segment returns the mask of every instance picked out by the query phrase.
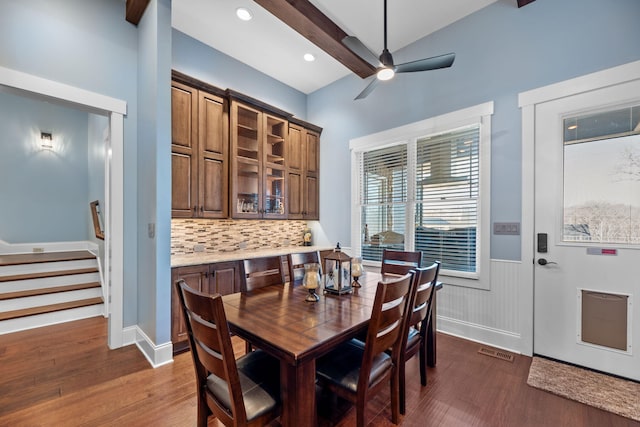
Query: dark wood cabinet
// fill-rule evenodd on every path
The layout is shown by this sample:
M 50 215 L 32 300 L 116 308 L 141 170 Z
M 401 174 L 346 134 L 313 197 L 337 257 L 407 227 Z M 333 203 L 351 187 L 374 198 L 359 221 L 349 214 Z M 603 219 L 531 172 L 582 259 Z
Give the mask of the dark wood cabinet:
M 172 308 L 171 319 L 172 323 L 171 330 L 171 337 L 174 354 L 188 349 L 188 339 L 185 321 L 180 310 L 180 305 L 175 284 L 178 280 L 182 279 L 191 287 L 202 292 L 211 294 L 218 293 L 224 295 L 239 292 L 240 290 L 241 269 L 239 261 L 231 261 L 217 263 L 180 267 L 173 268 L 171 276 L 172 295 L 171 310 Z
M 208 289 L 208 279 L 209 265 L 198 265 L 194 266 L 181 267 L 172 269 L 171 279 L 172 293 L 172 312 L 171 317 L 172 321 L 171 334 L 171 339 L 174 346 L 174 353 L 184 350 L 188 347 L 188 339 L 185 321 L 180 309 L 180 305 L 175 284 L 178 280 L 183 279 L 191 288 L 205 292 L 205 289 Z
M 319 147 L 320 133 L 298 124 L 290 123 L 289 128 L 289 135 L 287 147 L 287 183 L 288 219 L 302 219 L 315 220 L 319 219 Z
M 319 220 L 319 156 L 321 128 L 297 118 L 291 114 L 253 98 L 229 89 L 225 91 L 173 70 L 172 78 L 172 218 L 294 219 Z
M 172 82 L 172 217 L 226 218 L 228 214 L 228 115 L 227 101 L 223 98 L 178 82 Z

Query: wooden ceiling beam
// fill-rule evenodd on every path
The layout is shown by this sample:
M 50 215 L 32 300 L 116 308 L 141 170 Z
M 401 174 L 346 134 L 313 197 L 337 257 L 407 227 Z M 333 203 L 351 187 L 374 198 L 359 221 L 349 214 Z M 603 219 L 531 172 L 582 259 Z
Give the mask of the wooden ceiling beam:
M 258 4 L 334 58 L 361 78 L 365 78 L 374 74 L 376 70 L 374 66 L 365 61 L 342 44 L 342 39 L 347 36 L 345 32 L 311 3 L 307 0 L 253 0 Z
M 134 25 L 138 25 L 148 5 L 150 0 L 126 0 L 126 15 L 125 13 L 126 20 Z
M 531 3 L 536 0 L 517 0 L 518 7 L 520 8 L 527 5 L 527 4 Z

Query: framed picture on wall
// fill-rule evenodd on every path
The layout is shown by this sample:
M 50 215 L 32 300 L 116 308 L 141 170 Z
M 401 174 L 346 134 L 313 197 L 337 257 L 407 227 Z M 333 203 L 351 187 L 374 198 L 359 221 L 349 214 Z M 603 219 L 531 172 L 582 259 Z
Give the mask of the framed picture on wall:
M 96 237 L 100 239 L 104 240 L 104 230 L 102 222 L 101 214 L 98 200 L 96 200 L 92 202 L 91 201 L 90 205 L 93 223 L 94 228 Z

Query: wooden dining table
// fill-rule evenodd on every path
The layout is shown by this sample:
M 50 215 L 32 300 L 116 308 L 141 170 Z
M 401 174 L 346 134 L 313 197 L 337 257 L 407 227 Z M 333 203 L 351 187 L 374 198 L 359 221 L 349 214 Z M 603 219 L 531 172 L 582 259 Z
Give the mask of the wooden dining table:
M 353 338 L 366 328 L 370 319 L 377 283 L 385 279 L 380 273 L 368 271 L 360 278 L 361 288 L 354 288 L 353 292 L 341 295 L 324 294 L 318 288 L 319 302 L 305 302 L 308 290 L 301 286 L 288 283 L 258 289 L 245 293 L 238 293 L 222 296 L 228 323 L 232 332 L 280 360 L 281 393 L 283 405 L 281 420 L 282 426 L 313 426 L 317 424 L 316 413 L 315 386 L 316 359 L 327 353 L 341 343 Z M 432 367 L 435 363 L 435 323 L 430 321 L 430 356 L 427 361 Z

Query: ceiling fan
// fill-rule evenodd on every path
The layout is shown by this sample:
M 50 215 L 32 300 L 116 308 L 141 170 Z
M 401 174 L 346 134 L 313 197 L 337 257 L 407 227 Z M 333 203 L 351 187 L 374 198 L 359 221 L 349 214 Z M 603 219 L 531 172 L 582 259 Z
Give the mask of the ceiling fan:
M 396 73 L 415 72 L 432 70 L 449 67 L 453 64 L 455 57 L 455 53 L 451 53 L 394 65 L 393 59 L 392 55 L 387 48 L 387 0 L 384 0 L 384 48 L 379 58 L 372 52 L 355 36 L 347 36 L 341 41 L 344 45 L 361 58 L 372 65 L 377 69 L 376 76 L 354 100 L 362 99 L 369 95 L 377 85 L 380 80 L 384 81 L 393 78 Z

